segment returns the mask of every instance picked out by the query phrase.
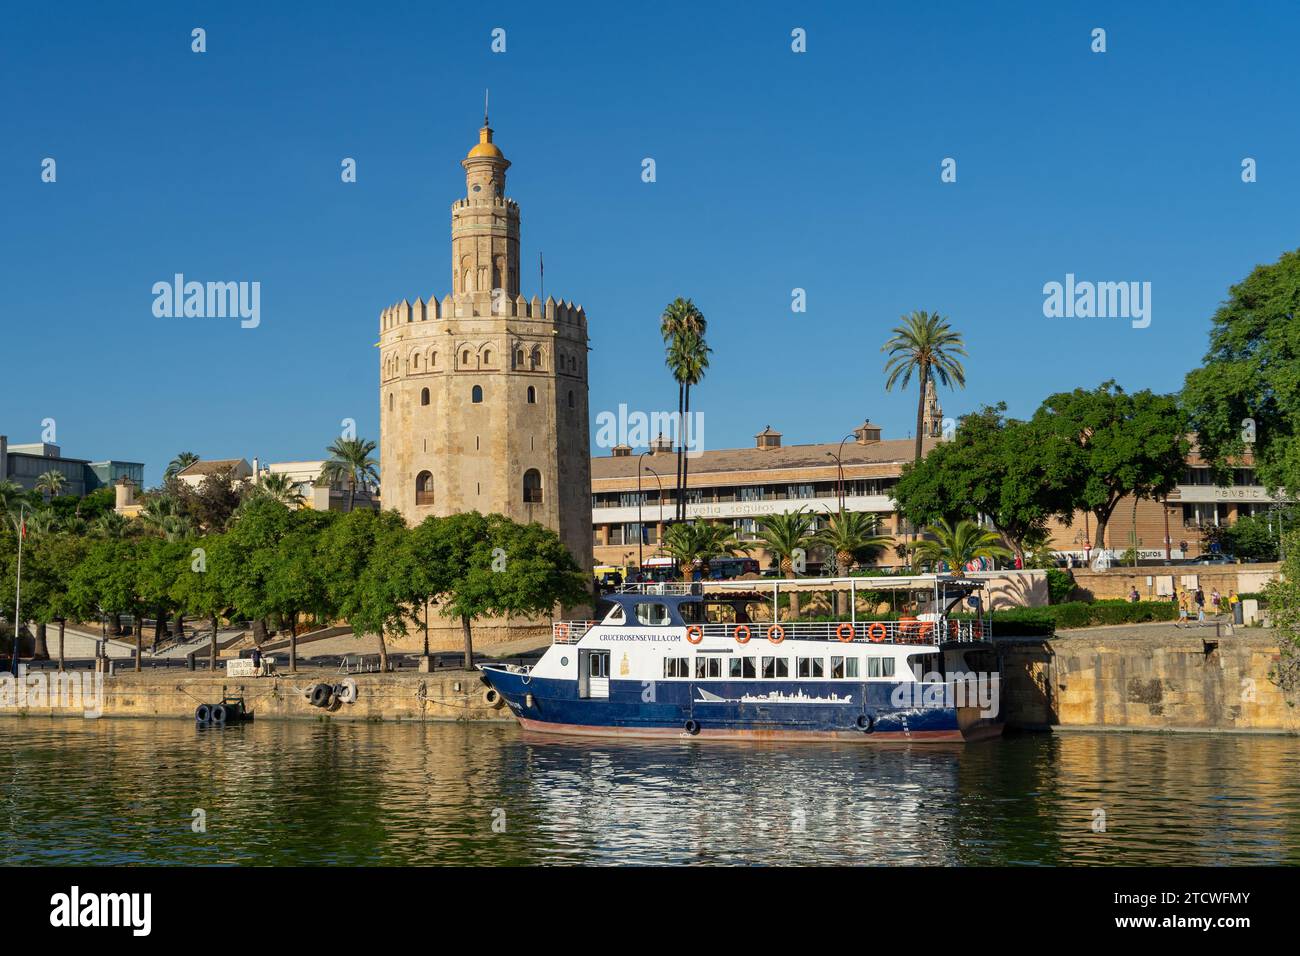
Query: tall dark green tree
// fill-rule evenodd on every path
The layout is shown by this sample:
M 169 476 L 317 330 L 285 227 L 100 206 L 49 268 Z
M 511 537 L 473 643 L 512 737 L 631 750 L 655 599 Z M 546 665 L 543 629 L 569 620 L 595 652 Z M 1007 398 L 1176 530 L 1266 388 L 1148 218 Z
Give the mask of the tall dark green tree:
M 1110 380 L 1093 390 L 1078 389 L 1049 396 L 1031 419 L 1043 458 L 1043 482 L 1055 515 L 1070 521 L 1076 511 L 1090 511 L 1096 522 L 1094 547 L 1104 549 L 1107 526 L 1115 507 L 1124 496 L 1158 499 L 1168 494 L 1182 478 L 1189 445 L 1186 435 L 1187 420 L 1175 396 L 1155 394 L 1147 390 L 1129 394 Z
M 962 519 L 987 518 L 1015 552 L 1023 558 L 1027 542 L 1041 539 L 1055 507 L 1055 496 L 1047 484 L 1049 436 L 1025 422 L 1005 417 L 1006 404 L 1000 403 L 962 417 L 952 440 L 938 444 L 924 459 L 904 466 L 903 473 L 892 492 L 901 513 L 915 526 L 934 525 L 944 519 L 953 525 Z
M 1214 464 L 1222 480 L 1232 465 L 1232 459 L 1251 451 L 1260 481 L 1271 489 L 1300 490 L 1300 250 L 1284 253 L 1277 262 L 1256 267 L 1243 281 L 1229 288 L 1229 296 L 1213 316 L 1209 347 L 1202 366 L 1187 375 L 1182 396 L 1202 455 Z
M 676 520 L 685 520 L 685 489 L 688 469 L 685 446 L 689 413 L 689 392 L 692 385 L 698 384 L 708 367 L 709 348 L 705 342 L 708 321 L 691 300 L 678 297 L 666 307 L 661 316 L 660 331 L 666 346 L 666 363 L 679 387 L 677 454 L 677 491 Z

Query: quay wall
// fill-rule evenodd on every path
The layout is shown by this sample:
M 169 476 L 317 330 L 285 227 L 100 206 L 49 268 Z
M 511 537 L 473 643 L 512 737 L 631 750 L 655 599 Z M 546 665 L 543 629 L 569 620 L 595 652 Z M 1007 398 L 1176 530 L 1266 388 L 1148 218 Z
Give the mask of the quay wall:
M 357 683 L 357 701 L 324 709 L 312 706 L 304 693 L 318 682 L 337 683 L 345 677 L 332 671 L 308 672 L 274 677 L 228 677 L 220 670 L 215 675 L 169 672 L 118 673 L 103 679 L 102 715 L 106 717 L 170 718 L 192 720 L 199 703 L 219 703 L 223 696 L 242 697 L 257 719 L 314 719 L 376 721 L 514 721 L 507 707 L 492 707 L 482 698 L 485 690 L 477 672 L 447 671 L 428 673 L 366 673 L 347 675 Z M 74 698 L 70 707 L 36 697 L 29 689 L 21 702 L 27 706 L 0 707 L 0 716 L 57 716 L 84 717 L 83 709 Z M 31 671 L 26 677 L 30 683 L 39 674 L 54 675 L 52 671 Z
M 1216 588 L 1225 600 L 1234 589 L 1240 594 L 1260 592 L 1277 574 L 1281 565 L 1274 563 L 1237 565 L 1192 565 L 1117 567 L 1101 572 L 1077 568 L 1071 571 L 1076 583 L 1076 599 L 1126 599 L 1135 586 L 1143 599 L 1154 599 L 1170 593 L 1171 587 L 1181 587 L 1193 590 L 1199 585 L 1208 597 Z
M 997 641 L 1002 659 L 1002 707 L 1009 727 L 1024 729 L 1118 729 L 1300 733 L 1300 697 L 1279 687 L 1271 675 L 1280 660 L 1279 639 L 1268 630 L 1236 627 L 1177 629 L 1167 623 L 1063 631 L 1051 638 L 1010 638 Z

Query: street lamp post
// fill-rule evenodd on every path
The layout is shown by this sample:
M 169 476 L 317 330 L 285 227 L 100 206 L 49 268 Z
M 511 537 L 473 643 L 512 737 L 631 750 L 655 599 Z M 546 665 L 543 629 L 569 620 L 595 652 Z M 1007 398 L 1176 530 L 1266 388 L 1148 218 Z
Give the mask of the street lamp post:
M 844 500 L 845 496 L 844 491 L 844 476 L 842 462 L 842 452 L 844 442 L 855 437 L 855 433 L 851 432 L 842 438 L 836 453 L 827 452 L 828 456 L 834 458 L 837 464 L 837 501 L 839 510 L 843 512 L 845 504 Z
M 645 470 L 655 476 L 658 486 L 659 508 L 659 516 L 658 525 L 662 527 L 663 521 L 663 510 L 664 500 L 662 480 L 656 471 L 652 468 L 646 466 Z M 662 538 L 658 538 L 657 543 L 662 549 Z
M 16 592 L 15 609 L 13 623 L 13 650 L 11 664 L 11 671 L 14 676 L 18 676 L 19 651 L 19 636 L 21 605 L 21 579 L 23 548 L 23 543 L 25 536 L 25 521 L 23 515 L 23 509 L 32 510 L 30 505 L 25 502 L 19 502 L 15 529 L 18 536 L 18 543 L 16 577 Z
M 643 554 L 644 530 L 642 510 L 642 491 L 641 487 L 642 459 L 648 452 L 643 452 L 637 456 L 637 497 L 638 519 L 638 571 L 640 571 L 644 563 Z

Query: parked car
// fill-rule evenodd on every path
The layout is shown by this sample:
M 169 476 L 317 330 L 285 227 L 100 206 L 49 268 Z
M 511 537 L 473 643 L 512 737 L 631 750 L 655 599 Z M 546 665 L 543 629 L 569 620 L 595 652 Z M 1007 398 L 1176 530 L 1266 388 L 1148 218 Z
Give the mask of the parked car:
M 1208 553 L 1188 560 L 1187 563 L 1197 565 L 1224 565 L 1237 563 L 1235 558 L 1222 554 Z

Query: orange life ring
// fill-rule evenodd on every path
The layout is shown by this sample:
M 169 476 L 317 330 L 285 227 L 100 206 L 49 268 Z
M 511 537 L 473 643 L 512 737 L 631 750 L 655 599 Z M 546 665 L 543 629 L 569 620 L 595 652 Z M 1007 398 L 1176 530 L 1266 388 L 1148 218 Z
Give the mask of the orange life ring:
M 740 624 L 735 627 L 733 634 L 738 644 L 747 644 L 751 639 L 751 630 L 749 626 L 745 624 Z
M 773 624 L 768 628 L 767 635 L 767 639 L 774 644 L 780 644 L 785 638 L 785 633 L 783 627 L 778 624 Z M 774 632 L 780 636 L 773 637 Z
M 975 638 L 982 638 L 982 626 L 979 620 L 972 621 L 971 635 Z
M 930 636 L 933 630 L 934 626 L 932 622 L 926 621 L 920 623 L 917 637 L 918 643 L 927 643 Z
M 855 639 L 856 635 L 854 626 L 850 623 L 845 622 L 840 624 L 837 628 L 836 632 L 836 636 L 839 641 L 846 643 L 851 642 Z M 847 627 L 847 636 L 845 636 L 846 632 Z
M 567 642 L 569 633 L 569 626 L 564 623 L 558 623 L 556 626 L 556 638 L 563 642 Z
M 868 626 L 867 631 L 868 638 L 873 642 L 878 643 L 883 642 L 887 636 L 887 628 L 885 624 L 881 622 L 873 622 Z
M 688 625 L 686 633 L 686 640 L 692 644 L 700 644 L 704 636 L 701 625 Z M 697 636 L 692 637 L 693 632 Z

